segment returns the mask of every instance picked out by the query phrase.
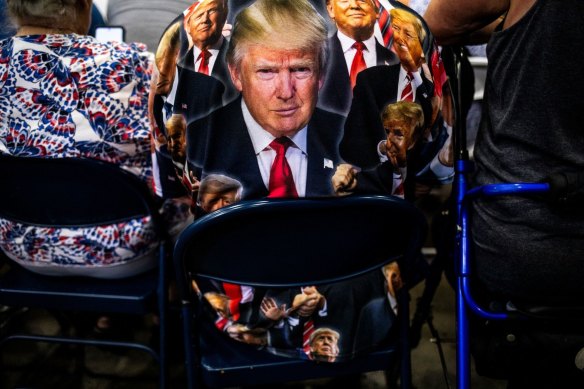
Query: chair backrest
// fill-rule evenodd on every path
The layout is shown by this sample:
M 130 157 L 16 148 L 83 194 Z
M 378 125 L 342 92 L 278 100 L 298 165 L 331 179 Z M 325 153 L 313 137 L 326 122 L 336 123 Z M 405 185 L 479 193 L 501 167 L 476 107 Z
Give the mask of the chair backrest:
M 116 313 L 141 315 L 152 312 L 153 298 L 157 297 L 159 325 L 159 342 L 156 350 L 139 342 L 77 337 L 30 334 L 3 334 L 0 345 L 13 340 L 24 340 L 83 345 L 103 345 L 111 347 L 123 347 L 147 352 L 158 361 L 160 368 L 160 387 L 165 388 L 167 378 L 165 333 L 166 329 L 167 283 L 165 269 L 165 242 L 166 230 L 159 214 L 157 202 L 147 184 L 134 175 L 113 164 L 91 159 L 71 158 L 41 158 L 19 157 L 0 154 L 0 218 L 35 226 L 61 228 L 106 225 L 142 217 L 150 216 L 159 234 L 160 242 L 157 271 L 118 280 L 109 280 L 80 277 L 71 277 L 64 283 L 60 277 L 46 276 L 30 272 L 18 266 L 12 267 L 0 280 L 0 301 L 4 304 L 16 307 L 22 306 L 49 309 Z
M 396 197 L 372 196 L 360 197 L 299 199 L 268 199 L 256 201 L 245 201 L 219 210 L 196 221 L 181 234 L 175 248 L 175 267 L 183 270 L 180 282 L 189 285 L 184 276 L 190 274 L 232 283 L 266 287 L 314 285 L 335 282 L 362 274 L 394 260 L 400 261 L 419 250 L 426 232 L 426 222 L 420 211 L 410 204 Z M 400 262 L 403 273 L 409 264 Z
M 156 202 L 151 194 L 147 184 L 132 174 L 121 169 L 115 165 L 96 160 L 75 158 L 31 158 L 0 155 L 0 217 L 16 222 L 39 226 L 63 227 L 74 226 L 80 227 L 112 223 L 150 215 L 157 221 L 158 215 Z

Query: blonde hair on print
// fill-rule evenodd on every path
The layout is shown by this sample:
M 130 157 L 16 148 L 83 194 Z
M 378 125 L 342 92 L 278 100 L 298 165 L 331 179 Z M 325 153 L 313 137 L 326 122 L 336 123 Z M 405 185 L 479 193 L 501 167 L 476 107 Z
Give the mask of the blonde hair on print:
M 307 0 L 258 0 L 249 7 L 241 11 L 236 18 L 233 29 L 227 56 L 227 60 L 231 66 L 239 67 L 248 47 L 252 45 L 260 45 L 279 50 L 294 50 L 309 51 L 316 50 L 321 75 L 326 66 L 327 50 L 327 28 L 326 21 Z
M 176 56 L 180 48 L 180 34 L 181 24 L 180 22 L 176 22 L 167 29 L 163 34 L 161 38 L 155 54 L 155 62 L 158 69 L 162 68 L 161 67 L 162 61 L 172 55 Z
M 423 43 L 426 37 L 426 31 L 422 23 L 418 17 L 413 13 L 403 9 L 398 8 L 394 8 L 389 11 L 390 15 L 390 19 L 393 23 L 393 20 L 399 20 L 407 23 L 412 24 L 418 36 L 421 45 L 423 46 Z
M 424 114 L 422 108 L 418 103 L 406 101 L 404 100 L 389 104 L 384 107 L 381 113 L 382 122 L 389 120 L 398 120 L 407 123 L 412 126 L 414 131 L 411 135 L 412 143 L 416 142 L 420 137 L 424 129 Z

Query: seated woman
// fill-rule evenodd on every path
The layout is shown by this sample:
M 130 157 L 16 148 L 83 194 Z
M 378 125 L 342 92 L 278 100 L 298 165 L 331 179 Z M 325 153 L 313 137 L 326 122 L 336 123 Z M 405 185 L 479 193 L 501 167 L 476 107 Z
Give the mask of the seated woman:
M 57 158 L 61 157 L 92 158 L 115 164 L 150 184 L 153 177 L 151 154 L 151 135 L 147 112 L 147 103 L 151 72 L 151 59 L 143 46 L 119 43 L 101 43 L 87 34 L 90 20 L 92 2 L 88 0 L 47 0 L 32 2 L 21 0 L 8 0 L 8 9 L 18 28 L 16 36 L 0 41 L 0 146 L 0 152 L 26 157 Z M 123 278 L 151 269 L 156 265 L 157 236 L 149 218 L 141 218 L 132 221 L 90 228 L 47 228 L 35 227 L 0 219 L 0 246 L 7 256 L 31 271 L 52 275 L 80 275 L 101 278 Z M 173 215 L 176 224 L 184 222 L 189 209 L 187 205 L 182 214 Z

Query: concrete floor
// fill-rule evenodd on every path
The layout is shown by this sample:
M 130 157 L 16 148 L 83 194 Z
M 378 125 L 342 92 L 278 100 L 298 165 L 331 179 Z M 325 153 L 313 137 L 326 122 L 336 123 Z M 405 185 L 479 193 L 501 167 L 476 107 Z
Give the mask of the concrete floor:
M 455 293 L 444 278 L 438 289 L 433 302 L 433 323 L 442 341 L 442 347 L 448 373 L 448 385 L 446 382 L 440 362 L 437 344 L 431 342 L 432 338 L 427 324 L 422 328 L 422 339 L 418 347 L 412 351 L 413 385 L 418 389 L 429 389 L 456 388 L 456 347 L 455 340 L 456 336 L 455 313 Z M 489 379 L 485 377 L 480 377 L 473 370 L 471 378 L 472 389 L 502 389 L 506 387 L 506 381 Z M 412 290 L 412 302 L 415 298 L 421 291 L 421 285 Z
M 0 379 L 0 388 L 40 388 L 111 389 L 133 388 L 148 389 L 157 387 L 157 366 L 146 355 L 136 351 L 117 353 L 93 347 L 87 347 L 84 361 L 73 353 L 70 347 L 24 342 L 18 342 L 6 345 Z M 447 384 L 441 365 L 437 345 L 431 341 L 430 332 L 426 324 L 422 330 L 422 338 L 418 347 L 412 351 L 413 381 L 415 389 L 429 389 L 456 388 L 454 293 L 444 279 L 437 292 L 433 305 L 433 323 L 441 338 L 448 374 Z M 351 382 L 336 380 L 317 380 L 300 383 L 292 383 L 284 386 L 299 389 L 350 387 L 371 389 L 386 388 L 383 372 L 374 372 L 362 375 L 359 382 Z M 58 324 L 47 312 L 31 310 L 14 318 L 9 324 L 14 327 L 55 334 L 58 330 Z M 472 375 L 472 385 L 474 389 L 501 389 L 505 387 L 505 382 Z M 172 379 L 170 389 L 184 387 L 184 381 L 181 367 L 177 360 L 171 370 Z M 147 325 L 139 331 L 137 336 L 147 340 L 149 336 Z M 413 303 L 421 292 L 421 285 L 412 290 Z M 8 328 L 0 328 L 3 332 Z M 81 365 L 84 369 L 76 369 Z

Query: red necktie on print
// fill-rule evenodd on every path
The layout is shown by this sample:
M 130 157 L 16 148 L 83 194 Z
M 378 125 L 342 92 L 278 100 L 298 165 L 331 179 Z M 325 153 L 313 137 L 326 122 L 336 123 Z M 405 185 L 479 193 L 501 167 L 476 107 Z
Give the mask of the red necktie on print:
M 358 41 L 354 43 L 352 47 L 356 49 L 356 53 L 353 60 L 350 71 L 350 75 L 351 89 L 353 89 L 356 83 L 356 79 L 359 72 L 366 69 L 366 65 L 365 60 L 363 55 L 363 51 L 366 47 L 363 43 Z
M 209 59 L 212 55 L 208 50 L 204 50 L 199 54 L 200 62 L 198 72 L 202 73 L 206 75 L 209 75 Z
M 223 286 L 225 293 L 229 298 L 229 307 L 232 317 L 232 321 L 237 321 L 240 316 L 239 305 L 242 299 L 242 295 L 241 286 L 239 285 L 228 283 L 223 283 Z
M 391 41 L 393 36 L 393 32 L 390 21 L 390 16 L 388 10 L 383 7 L 378 0 L 374 0 L 379 10 L 379 17 L 378 22 L 383 39 L 384 46 L 391 49 L 390 44 L 391 46 Z
M 292 145 L 292 141 L 286 137 L 275 138 L 270 144 L 270 147 L 276 151 L 276 155 L 270 171 L 269 186 L 269 192 L 268 197 L 271 198 L 294 197 L 298 197 L 298 195 L 292 174 L 292 172 L 286 158 L 286 150 Z
M 400 175 L 400 182 L 398 186 L 395 189 L 392 194 L 395 196 L 404 197 L 404 182 L 403 175 Z
M 409 71 L 406 76 L 407 81 L 405 86 L 401 94 L 401 96 L 400 100 L 403 101 L 408 101 L 412 102 L 413 100 L 413 94 L 412 83 L 413 75 Z
M 434 80 L 434 89 L 435 95 L 441 97 L 443 93 L 442 88 L 444 84 L 448 79 L 438 46 L 435 41 L 434 43 L 431 58 L 432 73 Z
M 227 325 L 230 321 L 230 320 L 221 316 L 220 316 L 216 319 L 215 324 L 216 328 L 220 330 L 221 331 L 223 331 Z
M 303 351 L 308 355 L 310 355 L 310 338 L 312 334 L 315 330 L 315 328 L 313 320 L 309 318 L 304 324 L 303 329 Z

